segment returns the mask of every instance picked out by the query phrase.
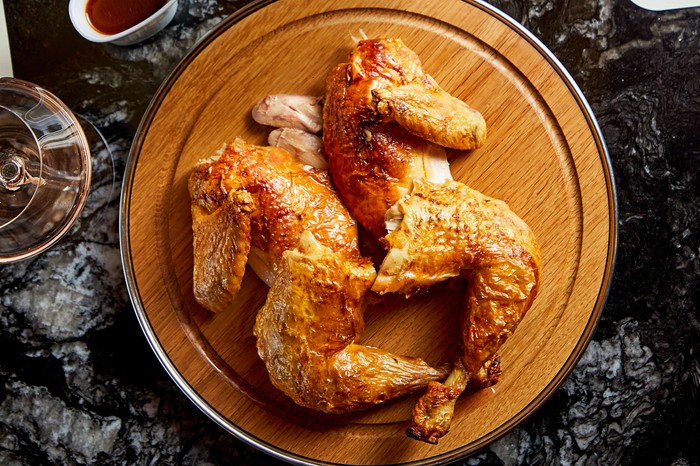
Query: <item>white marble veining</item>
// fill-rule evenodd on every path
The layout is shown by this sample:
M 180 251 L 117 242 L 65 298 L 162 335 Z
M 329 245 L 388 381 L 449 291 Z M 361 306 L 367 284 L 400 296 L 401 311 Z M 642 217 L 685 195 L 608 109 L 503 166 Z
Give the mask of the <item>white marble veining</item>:
M 5 396 L 0 405 L 0 416 L 8 428 L 22 426 L 24 435 L 41 448 L 50 462 L 66 464 L 72 460 L 86 464 L 92 462 L 100 453 L 111 454 L 121 428 L 121 420 L 113 416 L 102 416 L 67 406 L 63 400 L 52 395 L 46 388 L 27 385 L 20 381 L 10 381 L 5 386 Z M 27 418 L 38 420 L 29 427 L 26 422 Z

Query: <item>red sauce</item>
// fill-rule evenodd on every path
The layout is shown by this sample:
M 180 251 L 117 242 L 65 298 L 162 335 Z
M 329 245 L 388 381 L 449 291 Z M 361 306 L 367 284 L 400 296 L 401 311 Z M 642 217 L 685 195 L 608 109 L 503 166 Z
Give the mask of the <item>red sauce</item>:
M 86 8 L 86 12 L 88 20 L 93 27 L 98 31 L 104 34 L 111 35 L 121 32 L 141 22 L 159 10 L 166 4 L 168 0 L 88 0 Z

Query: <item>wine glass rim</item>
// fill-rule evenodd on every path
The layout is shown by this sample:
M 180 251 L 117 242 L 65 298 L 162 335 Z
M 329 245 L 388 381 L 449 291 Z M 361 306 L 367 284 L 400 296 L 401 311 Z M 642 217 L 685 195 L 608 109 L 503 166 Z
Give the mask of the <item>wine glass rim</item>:
M 35 256 L 47 250 L 55 244 L 72 228 L 85 206 L 90 189 L 92 176 L 91 151 L 84 131 L 76 116 L 69 107 L 51 92 L 33 83 L 16 78 L 6 77 L 0 77 L 0 89 L 7 88 L 22 92 L 26 95 L 30 95 L 49 107 L 57 114 L 62 114 L 68 121 L 72 122 L 78 144 L 80 158 L 82 162 L 83 171 L 81 177 L 81 188 L 69 215 L 62 221 L 62 225 L 53 231 L 50 236 L 26 249 L 14 253 L 10 256 L 0 254 L 0 264 L 18 262 Z M 39 152 L 41 153 L 41 144 L 39 140 Z M 42 156 L 42 174 L 43 170 L 43 154 Z M 27 207 L 33 203 L 29 202 Z M 16 116 L 18 112 L 13 112 Z
M 39 163 L 39 169 L 36 178 L 41 179 L 43 171 L 43 158 L 41 146 L 35 133 L 23 118 L 14 110 L 4 105 L 0 104 L 0 111 L 5 111 L 13 115 L 26 128 L 32 139 Z M 0 230 L 10 225 L 24 214 L 33 202 L 41 186 L 37 184 L 29 200 L 19 213 L 18 213 L 12 218 L 3 223 L 0 223 Z

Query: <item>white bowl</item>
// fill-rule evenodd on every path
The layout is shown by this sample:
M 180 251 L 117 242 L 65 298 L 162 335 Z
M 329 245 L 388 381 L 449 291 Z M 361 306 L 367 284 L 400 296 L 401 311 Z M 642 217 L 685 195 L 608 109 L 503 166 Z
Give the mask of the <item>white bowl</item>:
M 86 39 L 93 42 L 104 43 L 108 42 L 117 45 L 131 45 L 144 40 L 154 35 L 168 25 L 173 18 L 177 10 L 178 0 L 170 0 L 160 9 L 152 15 L 134 26 L 116 34 L 105 34 L 95 29 L 90 23 L 87 17 L 86 10 L 88 0 L 70 0 L 69 7 L 69 16 L 76 30 Z

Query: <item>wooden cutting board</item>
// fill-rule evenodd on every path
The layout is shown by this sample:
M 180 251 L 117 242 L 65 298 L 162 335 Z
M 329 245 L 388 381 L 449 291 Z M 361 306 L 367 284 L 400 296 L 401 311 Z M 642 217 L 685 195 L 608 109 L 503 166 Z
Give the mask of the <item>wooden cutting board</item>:
M 224 21 L 195 47 L 159 90 L 147 112 L 132 147 L 122 195 L 121 228 L 122 254 L 129 292 L 147 338 L 174 381 L 206 414 L 233 434 L 270 453 L 297 462 L 355 464 L 434 463 L 456 459 L 484 447 L 526 418 L 561 384 L 583 352 L 599 318 L 609 284 L 616 242 L 615 198 L 610 166 L 599 130 L 585 100 L 568 75 L 536 39 L 486 5 L 476 1 L 346 0 L 308 2 L 282 0 L 256 3 Z M 298 407 L 270 385 L 265 368 L 257 356 L 252 328 L 268 289 L 250 270 L 230 313 L 211 314 L 199 306 L 192 295 L 192 234 L 187 179 L 196 161 L 213 155 L 225 141 L 238 137 L 252 143 L 264 144 L 269 130 L 251 120 L 250 108 L 266 94 L 283 93 L 323 95 L 326 72 L 346 58 L 361 30 L 369 37 L 399 37 L 421 57 L 425 68 L 444 88 L 482 112 L 488 124 L 489 138 L 484 148 L 470 152 L 449 152 L 454 177 L 490 196 L 505 200 L 534 230 L 542 247 L 543 263 L 541 291 L 528 315 L 502 350 L 503 377 L 496 387 L 464 395 L 457 405 L 452 430 L 436 447 L 410 440 L 403 433 L 418 394 L 366 412 L 340 416 L 324 415 Z M 423 357 L 431 363 L 447 360 L 458 351 L 457 330 L 462 291 L 440 285 L 427 294 L 408 301 L 395 295 L 373 301 L 366 313 L 367 329 L 362 342 L 399 353 Z

